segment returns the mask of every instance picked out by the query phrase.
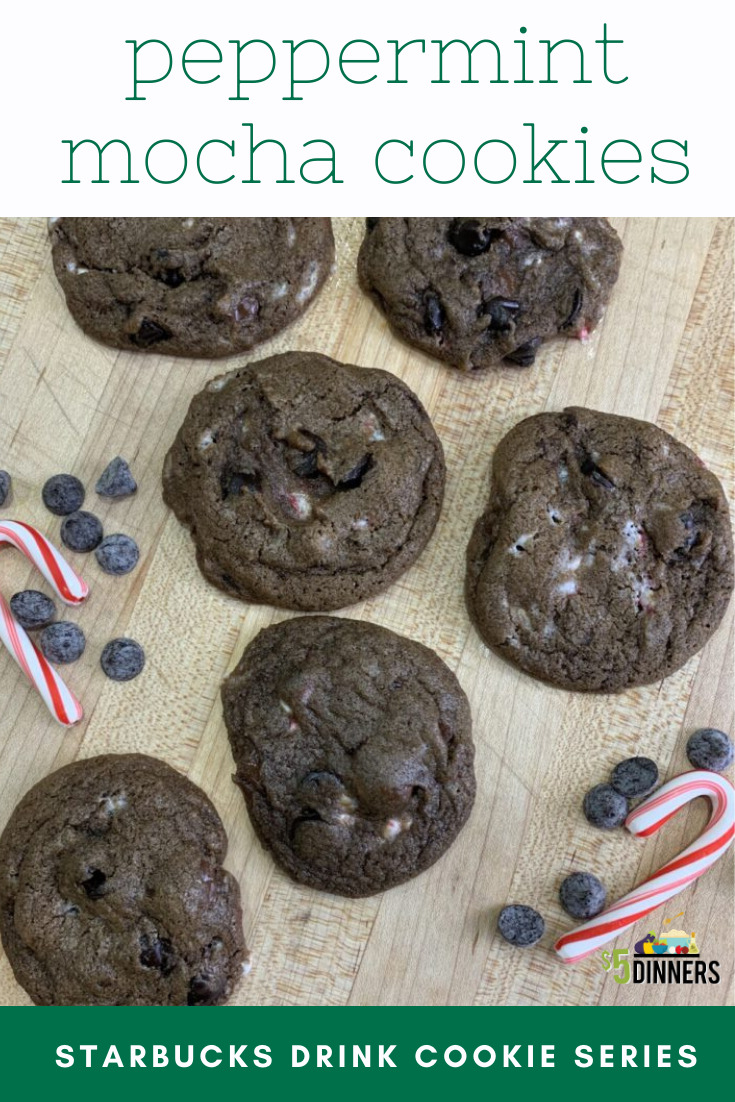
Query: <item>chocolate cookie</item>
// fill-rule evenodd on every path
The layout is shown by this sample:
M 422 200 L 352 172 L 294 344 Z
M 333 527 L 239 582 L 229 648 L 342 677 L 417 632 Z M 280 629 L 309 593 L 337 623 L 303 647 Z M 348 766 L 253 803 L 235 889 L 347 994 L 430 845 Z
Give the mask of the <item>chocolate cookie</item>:
M 483 639 L 496 652 L 531 675 L 570 690 L 612 692 L 661 679 L 679 668 L 706 643 L 723 617 L 733 586 L 733 556 L 728 507 L 720 482 L 689 449 L 653 424 L 573 407 L 560 413 L 543 413 L 520 422 L 499 443 L 493 459 L 490 502 L 477 522 L 467 551 L 467 597 L 470 613 Z
M 243 942 L 238 884 L 221 866 L 228 845 L 220 819 L 204 792 L 163 762 L 143 755 L 107 755 L 72 763 L 51 774 L 29 791 L 16 808 L 0 839 L 0 934 L 16 978 L 37 1005 L 212 1005 L 226 1001 L 238 981 L 248 953 Z
M 190 357 L 220 357 L 247 350 L 278 333 L 303 313 L 320 289 L 334 261 L 334 243 L 329 218 L 62 218 L 51 220 L 54 268 L 73 316 L 84 332 L 112 347 Z
M 343 365 L 315 353 L 291 352 L 250 364 L 212 381 L 194 400 L 164 465 L 164 500 L 193 532 L 199 565 L 206 578 L 229 594 L 245 600 L 304 610 L 328 610 L 348 605 L 384 590 L 416 560 L 435 528 L 443 499 L 444 465 L 442 447 L 419 400 L 403 382 L 385 371 Z
M 475 792 L 469 704 L 454 675 L 432 650 L 374 624 L 329 617 L 302 617 L 264 629 L 248 647 L 223 688 L 224 715 L 237 768 L 235 780 L 243 791 L 254 830 L 279 865 L 297 881 L 318 889 L 354 897 L 372 894 L 399 884 L 428 868 L 448 849 L 469 816 Z
M 367 232 L 358 257 L 358 278 L 398 335 L 427 353 L 468 372 L 486 368 L 503 360 L 519 366 L 531 366 L 541 342 L 557 335 L 583 338 L 598 324 L 618 275 L 622 246 L 616 232 L 604 218 L 379 218 L 367 220 Z

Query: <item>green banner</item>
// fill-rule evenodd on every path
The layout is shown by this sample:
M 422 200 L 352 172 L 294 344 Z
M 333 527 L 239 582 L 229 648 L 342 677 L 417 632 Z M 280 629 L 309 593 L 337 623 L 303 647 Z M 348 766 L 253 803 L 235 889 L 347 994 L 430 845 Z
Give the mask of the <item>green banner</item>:
M 450 1008 L 224 1008 L 194 1013 L 188 1008 L 37 1008 L 32 1019 L 19 1008 L 0 1011 L 5 1090 L 52 1089 L 55 1099 L 78 1096 L 80 1091 L 104 1089 L 106 1099 L 128 1097 L 132 1088 L 143 1099 L 174 1087 L 180 1096 L 226 1082 L 241 1088 L 337 1096 L 349 1090 L 350 1099 L 417 1090 L 430 1096 L 452 1090 L 512 1090 L 516 1095 L 540 1098 L 547 1090 L 593 1091 L 595 1096 L 620 1096 L 621 1089 L 701 1092 L 724 1082 L 735 1017 L 732 1008 Z

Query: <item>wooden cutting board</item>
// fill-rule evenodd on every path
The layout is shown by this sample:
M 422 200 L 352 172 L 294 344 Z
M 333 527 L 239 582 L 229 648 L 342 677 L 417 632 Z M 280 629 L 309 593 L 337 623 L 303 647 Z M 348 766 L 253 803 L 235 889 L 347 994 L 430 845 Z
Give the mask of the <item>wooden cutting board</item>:
M 83 724 L 66 733 L 54 724 L 9 657 L 0 653 L 0 828 L 28 788 L 59 765 L 102 752 L 142 751 L 162 757 L 206 789 L 224 820 L 231 843 L 227 863 L 242 883 L 245 935 L 253 953 L 253 971 L 238 990 L 238 1001 L 253 1004 L 707 1004 L 731 1002 L 733 977 L 733 863 L 730 856 L 643 925 L 657 931 L 679 911 L 675 926 L 694 932 L 703 958 L 720 960 L 722 982 L 717 986 L 618 985 L 604 972 L 598 955 L 575 966 L 562 966 L 549 947 L 568 924 L 556 898 L 560 879 L 575 868 L 600 874 L 614 900 L 689 842 L 706 822 L 704 800 L 679 814 L 658 837 L 643 843 L 618 830 L 609 834 L 592 829 L 580 814 L 582 795 L 621 758 L 639 752 L 656 758 L 665 777 L 686 768 L 685 737 L 699 725 L 733 729 L 733 611 L 702 653 L 664 682 L 615 696 L 570 695 L 525 677 L 489 653 L 469 624 L 463 601 L 464 552 L 470 529 L 486 498 L 489 460 L 500 436 L 525 415 L 575 404 L 652 420 L 697 450 L 733 494 L 733 223 L 728 220 L 630 220 L 615 223 L 626 244 L 621 276 L 603 324 L 587 345 L 563 340 L 545 348 L 531 371 L 508 368 L 470 379 L 401 345 L 356 285 L 355 261 L 362 230 L 360 220 L 335 220 L 339 267 L 306 317 L 263 349 L 264 354 L 291 348 L 318 350 L 344 361 L 389 369 L 404 379 L 426 404 L 446 450 L 449 484 L 438 530 L 418 563 L 383 596 L 346 610 L 431 645 L 456 672 L 473 705 L 479 793 L 471 820 L 448 855 L 423 876 L 382 896 L 352 902 L 298 887 L 279 872 L 254 839 L 239 791 L 231 784 L 232 762 L 219 707 L 219 685 L 257 631 L 287 614 L 230 600 L 206 584 L 196 569 L 191 539 L 161 502 L 162 461 L 192 397 L 210 377 L 234 365 L 114 352 L 87 339 L 71 320 L 52 272 L 44 220 L 0 220 L 0 465 L 14 474 L 15 499 L 3 515 L 26 520 L 58 540 L 59 522 L 40 505 L 40 487 L 50 474 L 70 470 L 88 486 L 88 502 L 110 531 L 129 532 L 141 545 L 138 571 L 121 580 L 102 575 L 92 557 L 73 557 L 92 587 L 87 607 L 71 613 L 88 635 L 87 653 L 64 673 L 87 709 Z M 497 909 L 510 900 L 534 904 L 548 920 L 543 946 L 515 951 L 494 934 Z M 148 664 L 140 679 L 124 685 L 107 682 L 97 664 L 103 643 L 120 633 L 134 636 L 147 648 Z M 107 505 L 92 492 L 96 477 L 116 453 L 129 459 L 141 488 L 135 498 Z M 8 595 L 39 580 L 17 554 L 2 555 L 2 591 Z M 0 959 L 0 1004 L 27 1004 L 4 958 Z M 630 933 L 617 944 L 633 947 Z

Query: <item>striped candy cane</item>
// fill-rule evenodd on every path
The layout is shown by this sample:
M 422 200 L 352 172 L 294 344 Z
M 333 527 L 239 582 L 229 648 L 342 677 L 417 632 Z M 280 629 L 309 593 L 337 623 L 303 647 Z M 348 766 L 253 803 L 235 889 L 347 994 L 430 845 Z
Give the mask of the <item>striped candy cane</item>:
M 683 806 L 697 797 L 706 796 L 711 800 L 711 813 L 708 825 L 698 839 L 646 881 L 590 921 L 560 937 L 555 944 L 555 950 L 566 964 L 581 960 L 637 922 L 699 877 L 728 849 L 735 835 L 735 790 L 729 781 L 715 772 L 698 769 L 673 778 L 629 814 L 624 826 L 635 835 L 644 838 L 655 833 Z
M 83 713 L 81 705 L 14 617 L 5 599 L 0 594 L 0 639 L 31 683 L 39 693 L 54 718 L 63 726 L 72 726 L 81 720 Z M 0 547 L 12 546 L 21 551 L 37 568 L 64 602 L 73 606 L 81 604 L 88 595 L 88 586 L 63 558 L 55 547 L 36 530 L 23 522 L 3 520 L 0 524 Z

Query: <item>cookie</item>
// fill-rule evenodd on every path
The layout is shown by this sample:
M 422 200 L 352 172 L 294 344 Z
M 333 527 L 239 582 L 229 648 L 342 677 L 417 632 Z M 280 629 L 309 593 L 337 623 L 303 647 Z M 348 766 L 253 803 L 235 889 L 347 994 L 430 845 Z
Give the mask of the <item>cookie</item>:
M 400 337 L 432 356 L 470 373 L 505 361 L 520 367 L 531 366 L 541 343 L 558 335 L 583 338 L 599 323 L 619 271 L 623 245 L 606 219 L 588 218 L 370 218 L 358 260 L 359 281 Z
M 253 826 L 262 844 L 292 878 L 311 887 L 346 896 L 365 896 L 393 887 L 425 870 L 446 852 L 469 816 L 475 792 L 469 703 L 454 675 L 432 650 L 375 624 L 328 617 L 301 617 L 264 629 L 246 649 L 241 660 L 222 688 L 224 716 L 236 765 L 235 781 L 242 790 Z
M 201 573 L 214 585 L 244 600 L 307 611 L 330 610 L 351 604 L 384 590 L 416 560 L 434 531 L 442 503 L 445 471 L 442 447 L 419 400 L 405 384 L 386 371 L 343 365 L 315 353 L 291 352 L 247 365 L 212 381 L 194 400 L 165 462 L 163 481 L 165 501 L 193 534 Z
M 720 483 L 691 450 L 653 424 L 579 408 L 537 415 L 518 423 L 498 445 L 493 460 L 490 502 L 477 522 L 468 548 L 466 593 L 469 611 L 483 639 L 494 651 L 528 673 L 564 689 L 610 693 L 660 680 L 677 670 L 708 641 L 723 617 L 733 588 L 733 555 L 728 506 Z
M 59 218 L 50 225 L 54 268 L 74 319 L 87 334 L 114 348 L 191 357 L 222 357 L 245 351 L 277 334 L 303 313 L 323 284 L 334 262 L 334 243 L 329 218 Z
M 71 763 L 45 778 L 20 801 L 0 839 L 0 930 L 3 945 L 16 978 L 37 1005 L 207 1005 L 225 1002 L 238 981 L 247 952 L 243 941 L 238 884 L 221 866 L 228 844 L 217 812 L 203 792 L 165 763 L 142 755 L 107 755 Z

